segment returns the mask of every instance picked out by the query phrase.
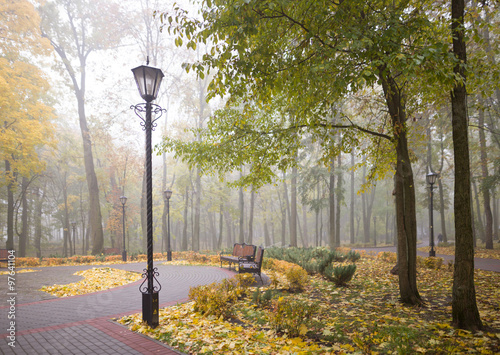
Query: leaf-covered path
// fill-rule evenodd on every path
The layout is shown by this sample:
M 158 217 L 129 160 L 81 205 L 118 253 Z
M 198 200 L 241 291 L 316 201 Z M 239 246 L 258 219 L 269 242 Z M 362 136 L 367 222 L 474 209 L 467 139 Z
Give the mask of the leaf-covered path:
M 73 275 L 74 272 L 95 267 L 91 265 L 67 266 L 36 268 L 41 271 L 16 274 L 17 302 L 15 306 L 15 347 L 9 346 L 10 334 L 6 332 L 10 325 L 9 312 L 11 307 L 5 302 L 8 298 L 3 291 L 5 301 L 0 310 L 0 352 L 4 354 L 86 354 L 105 353 L 136 354 L 158 352 L 163 354 L 176 353 L 161 344 L 128 330 L 108 320 L 123 315 L 141 311 L 142 299 L 138 288 L 142 280 L 120 287 L 101 292 L 59 299 L 36 290 L 45 285 L 69 283 L 79 281 L 81 277 Z M 158 263 L 159 281 L 162 286 L 160 293 L 160 308 L 187 300 L 190 287 L 219 281 L 232 275 L 228 270 L 212 267 L 164 265 Z M 144 263 L 110 265 L 114 268 L 142 272 Z M 0 284 L 7 285 L 7 275 L 0 275 Z

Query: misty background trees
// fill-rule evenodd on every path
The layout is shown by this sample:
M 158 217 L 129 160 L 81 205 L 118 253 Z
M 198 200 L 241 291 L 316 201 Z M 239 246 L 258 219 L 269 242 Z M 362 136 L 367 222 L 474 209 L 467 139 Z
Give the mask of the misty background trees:
M 178 37 L 164 27 L 153 11 L 174 14 L 168 1 L 50 1 L 42 6 L 19 0 L 16 4 L 1 0 L 0 30 L 0 77 L 2 118 L 0 136 L 2 179 L 0 193 L 0 245 L 17 249 L 20 256 L 39 256 L 101 253 L 104 247 L 122 247 L 122 208 L 119 197 L 126 195 L 126 246 L 129 253 L 145 252 L 143 225 L 144 132 L 130 106 L 141 101 L 129 69 L 146 62 L 146 57 L 166 74 L 157 103 L 168 111 L 153 133 L 153 143 L 160 144 L 163 137 L 185 143 L 187 153 L 192 141 L 207 144 L 197 155 L 211 155 L 206 164 L 181 159 L 182 148 L 169 152 L 158 148 L 153 158 L 154 252 L 166 251 L 165 208 L 162 191 L 169 187 L 173 192 L 170 202 L 172 250 L 219 250 L 241 241 L 265 246 L 376 245 L 394 245 L 398 237 L 394 179 L 397 157 L 391 141 L 399 126 L 390 120 L 388 105 L 374 76 L 381 74 L 391 86 L 391 74 L 405 66 L 406 70 L 392 83 L 407 89 L 405 130 L 415 192 L 416 240 L 429 243 L 429 192 L 424 176 L 431 170 L 440 174 L 434 199 L 434 235 L 443 234 L 444 241 L 455 242 L 453 196 L 455 168 L 449 95 L 442 85 L 424 86 L 427 71 L 442 69 L 429 66 L 433 59 L 427 52 L 397 52 L 385 58 L 392 71 L 373 66 L 378 72 L 339 64 L 339 74 L 352 79 L 351 90 L 332 85 L 316 66 L 301 74 L 308 77 L 311 87 L 295 86 L 290 97 L 275 96 L 263 105 L 257 101 L 240 101 L 227 110 L 229 97 L 217 98 L 209 84 L 217 73 L 198 77 L 194 69 L 186 73 L 181 64 L 199 62 L 210 47 L 198 44 L 195 50 L 174 45 Z M 498 189 L 500 140 L 498 133 L 499 94 L 497 68 L 498 43 L 497 8 L 487 2 L 468 9 L 475 16 L 470 26 L 477 29 L 467 40 L 468 57 L 473 69 L 468 79 L 468 129 L 471 169 L 473 229 L 476 244 L 492 247 L 498 236 L 499 207 Z M 325 100 L 316 125 L 301 120 L 315 115 L 314 90 L 341 94 L 342 100 L 334 103 Z M 256 147 L 253 133 L 295 126 L 297 131 L 274 132 L 280 137 L 260 136 Z M 267 51 L 283 51 L 289 43 L 269 44 Z M 231 86 L 242 92 L 251 88 L 220 81 L 220 89 Z M 294 55 L 313 53 L 303 42 Z M 441 43 L 427 32 L 421 43 Z M 369 42 L 360 42 L 358 56 L 364 55 Z M 446 52 L 451 48 L 451 43 L 429 48 Z M 372 17 L 366 25 L 374 27 L 384 19 Z M 220 144 L 213 154 L 208 151 L 208 145 Z M 417 71 L 416 77 L 410 77 L 408 65 Z M 218 141 L 206 131 L 219 132 Z M 374 35 L 380 46 L 390 45 Z M 345 22 L 346 30 L 358 24 Z M 76 222 L 76 237 L 70 223 Z M 219 162 L 233 160 L 221 168 Z M 207 103 L 207 94 L 216 97 Z M 294 96 L 293 106 L 287 99 Z M 370 56 L 372 62 L 382 59 Z

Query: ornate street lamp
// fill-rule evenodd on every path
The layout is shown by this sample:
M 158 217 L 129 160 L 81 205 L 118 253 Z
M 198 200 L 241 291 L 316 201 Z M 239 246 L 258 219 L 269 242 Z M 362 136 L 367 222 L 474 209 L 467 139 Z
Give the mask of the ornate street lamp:
M 168 189 L 163 192 L 164 196 L 165 201 L 166 199 L 167 205 L 167 255 L 167 261 L 171 261 L 172 259 L 172 255 L 170 239 L 170 216 L 169 205 L 169 201 L 172 195 L 172 191 Z
M 426 174 L 426 180 L 427 182 L 430 186 L 430 207 L 429 211 L 430 221 L 430 249 L 429 254 L 430 258 L 435 256 L 434 243 L 433 220 L 433 186 L 438 178 L 438 174 L 433 172 Z
M 122 206 L 122 215 L 123 235 L 123 244 L 122 259 L 125 263 L 127 260 L 127 254 L 125 240 L 125 205 L 127 201 L 127 197 L 125 196 L 121 196 L 120 199 Z
M 164 111 L 160 106 L 151 103 L 157 96 L 163 76 L 161 69 L 148 66 L 149 59 L 146 66 L 140 66 L 132 70 L 140 95 L 147 102 L 131 106 L 135 112 L 142 120 L 141 124 L 146 134 L 146 142 L 145 146 L 146 156 L 146 189 L 147 231 L 147 269 L 144 269 L 143 277 L 146 278 L 141 285 L 140 290 L 143 296 L 142 300 L 143 320 L 150 326 L 154 328 L 159 324 L 158 305 L 158 296 L 161 286 L 156 278 L 158 275 L 157 268 L 153 268 L 153 210 L 152 187 L 152 159 L 151 138 L 152 132 L 156 126 L 155 121 L 161 116 Z M 155 120 L 152 119 L 152 113 L 155 113 Z M 142 116 L 145 112 L 145 118 Z M 147 286 L 143 285 L 147 282 Z M 155 280 L 157 285 L 154 285 Z
M 75 232 L 76 226 L 76 222 L 71 222 L 72 227 L 73 231 L 73 255 L 76 255 L 76 236 Z

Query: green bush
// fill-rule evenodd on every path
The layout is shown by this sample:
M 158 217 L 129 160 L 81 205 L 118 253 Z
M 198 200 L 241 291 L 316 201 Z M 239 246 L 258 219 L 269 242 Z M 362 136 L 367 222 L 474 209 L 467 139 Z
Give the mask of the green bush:
M 252 300 L 256 305 L 265 307 L 269 306 L 271 300 L 273 296 L 273 291 L 270 289 L 268 289 L 263 292 L 260 291 L 260 288 L 257 288 L 254 292 L 252 296 Z
M 334 266 L 331 263 L 325 270 L 324 276 L 329 280 L 334 282 L 338 286 L 344 286 L 351 280 L 355 273 L 356 269 L 356 265 L 352 264 L 343 266 Z
M 289 262 L 294 263 L 302 267 L 310 274 L 323 274 L 326 267 L 333 262 L 342 262 L 347 259 L 353 262 L 359 260 L 360 254 L 352 250 L 346 255 L 339 252 L 322 247 L 310 248 L 300 248 L 293 247 L 289 248 L 270 248 L 266 249 L 266 257 Z M 265 269 L 267 267 L 266 258 L 263 265 Z
M 315 303 L 310 304 L 301 300 L 289 298 L 280 297 L 272 302 L 271 310 L 269 312 L 269 320 L 271 325 L 275 331 L 287 334 L 288 337 L 296 337 L 300 335 L 305 335 L 309 329 L 313 318 L 320 307 Z
M 353 250 L 350 250 L 346 255 L 346 259 L 353 263 L 354 263 L 360 259 L 361 257 L 359 253 Z

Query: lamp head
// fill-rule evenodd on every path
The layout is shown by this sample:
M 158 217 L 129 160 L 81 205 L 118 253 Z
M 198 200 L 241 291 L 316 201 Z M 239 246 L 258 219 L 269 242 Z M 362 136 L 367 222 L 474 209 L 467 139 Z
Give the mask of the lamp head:
M 146 102 L 150 102 L 156 99 L 158 94 L 161 82 L 164 75 L 161 70 L 161 69 L 143 65 L 132 69 L 132 70 L 140 95 Z
M 437 173 L 433 172 L 426 174 L 426 179 L 428 184 L 432 185 L 436 182 L 438 175 Z
M 125 206 L 125 205 L 127 201 L 127 197 L 123 196 L 122 197 L 121 195 L 120 200 L 123 206 Z
M 169 200 L 170 199 L 172 195 L 172 191 L 169 189 L 168 189 L 163 192 L 164 196 L 164 200 L 165 199 Z

